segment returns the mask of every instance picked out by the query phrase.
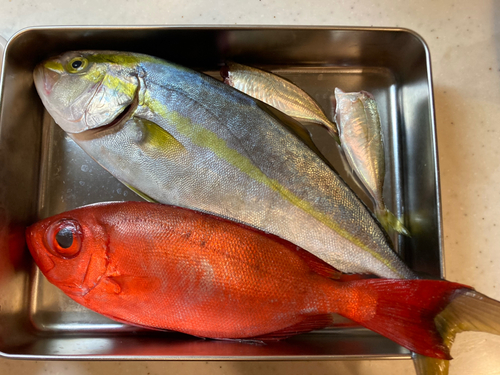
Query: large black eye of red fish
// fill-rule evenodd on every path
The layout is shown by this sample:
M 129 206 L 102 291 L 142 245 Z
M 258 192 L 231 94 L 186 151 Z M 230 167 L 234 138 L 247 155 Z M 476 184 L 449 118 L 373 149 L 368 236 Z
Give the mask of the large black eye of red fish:
M 78 222 L 70 219 L 64 219 L 53 224 L 47 232 L 47 238 L 46 238 L 48 249 L 55 255 L 67 259 L 71 259 L 78 255 L 81 249 L 81 245 L 83 234 L 80 226 Z

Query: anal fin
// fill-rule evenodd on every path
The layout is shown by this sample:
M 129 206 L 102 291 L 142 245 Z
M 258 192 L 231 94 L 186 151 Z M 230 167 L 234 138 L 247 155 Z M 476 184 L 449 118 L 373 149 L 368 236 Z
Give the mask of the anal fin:
M 126 187 L 148 202 L 155 203 L 160 203 L 158 202 L 144 193 L 132 186 L 122 181 L 121 181 Z
M 334 321 L 334 318 L 332 314 L 323 314 L 319 315 L 306 316 L 302 321 L 298 323 L 280 330 L 263 335 L 255 337 L 250 338 L 251 340 L 266 341 L 276 341 L 288 338 L 289 337 L 314 330 L 324 328 L 332 325 Z

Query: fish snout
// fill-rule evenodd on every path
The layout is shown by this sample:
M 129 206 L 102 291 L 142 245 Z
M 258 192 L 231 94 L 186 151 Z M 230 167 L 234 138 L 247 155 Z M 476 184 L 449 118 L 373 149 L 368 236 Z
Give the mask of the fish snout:
M 44 274 L 48 272 L 54 268 L 55 264 L 51 257 L 45 249 L 42 238 L 39 235 L 33 226 L 26 228 L 26 242 L 29 250 L 35 262 L 40 269 Z
M 34 77 L 35 83 L 39 88 L 42 87 L 46 96 L 50 95 L 54 86 L 58 82 L 61 77 L 61 72 L 57 70 L 49 68 L 42 64 L 35 68 Z

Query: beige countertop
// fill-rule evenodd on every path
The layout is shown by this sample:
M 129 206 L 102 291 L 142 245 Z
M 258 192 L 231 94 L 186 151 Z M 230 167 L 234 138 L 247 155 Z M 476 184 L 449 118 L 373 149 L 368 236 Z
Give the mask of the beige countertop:
M 137 1 L 57 0 L 40 2 L 15 0 L 0 0 L 0 35 L 7 39 L 24 27 L 40 25 L 149 25 L 178 24 L 257 25 L 399 26 L 414 30 L 424 38 L 431 50 L 439 152 L 446 275 L 447 279 L 470 285 L 490 297 L 500 300 L 500 125 L 500 1 L 483 1 L 475 3 L 463 0 L 423 0 L 410 5 L 403 1 L 385 0 L 330 1 L 314 0 L 308 2 L 287 0 L 211 1 L 190 0 L 183 2 L 168 0 Z M 317 374 L 415 374 L 410 360 L 350 361 L 272 362 L 69 362 L 17 361 L 0 358 L 0 374 L 146 374 L 150 375 L 171 373 L 182 374 L 202 373 L 221 374 Z M 485 375 L 500 374 L 500 337 L 477 333 L 466 333 L 458 337 L 452 351 L 451 375 Z

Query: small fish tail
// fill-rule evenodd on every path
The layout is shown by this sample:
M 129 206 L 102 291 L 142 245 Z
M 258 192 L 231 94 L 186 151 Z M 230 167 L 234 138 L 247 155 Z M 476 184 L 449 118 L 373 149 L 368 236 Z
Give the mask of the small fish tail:
M 477 292 L 464 285 L 441 280 L 370 279 L 347 282 L 353 288 L 351 301 L 358 301 L 347 305 L 347 311 L 339 311 L 340 314 L 392 340 L 413 352 L 429 357 L 445 360 L 451 359 L 449 348 L 449 341 L 448 337 L 461 328 L 464 321 L 468 322 L 473 319 L 475 328 L 480 322 L 487 326 L 496 325 L 496 330 L 500 324 L 500 315 L 492 314 L 485 310 L 491 305 L 491 301 L 500 303 L 489 299 L 481 307 L 468 306 L 471 302 L 468 296 Z M 427 367 L 431 366 L 435 367 L 442 363 L 438 361 L 427 361 Z M 481 320 L 484 316 L 488 316 L 488 324 Z M 495 316 L 497 321 L 491 321 Z
M 332 123 L 332 127 L 328 127 L 327 130 L 331 137 L 335 140 L 338 145 L 342 144 L 341 143 L 339 136 L 338 131 L 336 127 L 335 123 Z
M 386 230 L 389 231 L 389 229 L 395 230 L 395 231 L 408 237 L 412 237 L 409 231 L 397 217 L 385 207 L 381 208 L 376 208 L 375 213 L 376 211 L 376 216 L 379 221 Z

